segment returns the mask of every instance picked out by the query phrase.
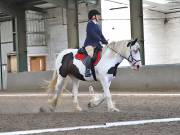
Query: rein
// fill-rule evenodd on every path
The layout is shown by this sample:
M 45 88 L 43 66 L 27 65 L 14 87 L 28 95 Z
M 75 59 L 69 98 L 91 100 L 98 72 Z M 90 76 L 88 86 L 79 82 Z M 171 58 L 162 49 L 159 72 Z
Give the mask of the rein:
M 108 47 L 110 49 L 121 57 L 122 57 L 126 59 L 130 62 L 129 60 L 130 59 L 123 56 L 118 52 L 112 48 L 107 45 L 107 49 Z M 130 57 L 130 56 L 129 55 L 129 57 Z

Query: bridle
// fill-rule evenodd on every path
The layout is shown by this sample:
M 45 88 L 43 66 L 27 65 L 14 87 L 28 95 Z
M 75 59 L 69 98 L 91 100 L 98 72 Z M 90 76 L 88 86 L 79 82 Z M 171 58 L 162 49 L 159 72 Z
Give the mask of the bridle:
M 139 62 L 142 60 L 138 60 L 133 57 L 131 47 L 130 45 L 130 54 L 128 58 L 126 58 L 131 64 L 132 62 L 133 67 L 137 62 Z M 140 51 L 140 49 L 137 50 Z
M 125 59 L 131 63 L 132 63 L 133 67 L 137 62 L 139 62 L 142 60 L 137 60 L 133 57 L 131 47 L 130 45 L 130 55 L 127 57 L 129 58 L 125 57 L 118 52 L 107 45 L 108 46 L 106 47 L 110 49 L 121 57 Z

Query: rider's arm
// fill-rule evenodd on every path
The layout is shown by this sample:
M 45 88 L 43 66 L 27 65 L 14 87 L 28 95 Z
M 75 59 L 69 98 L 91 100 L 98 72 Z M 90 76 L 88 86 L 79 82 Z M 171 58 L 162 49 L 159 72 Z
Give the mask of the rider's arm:
M 87 34 L 92 37 L 93 37 L 94 40 L 98 40 L 101 41 L 101 35 L 99 35 L 96 31 L 96 29 L 95 24 L 91 23 L 88 23 L 87 28 Z
M 108 42 L 105 38 L 103 34 L 101 34 L 101 40 L 102 44 L 106 44 L 107 46 Z

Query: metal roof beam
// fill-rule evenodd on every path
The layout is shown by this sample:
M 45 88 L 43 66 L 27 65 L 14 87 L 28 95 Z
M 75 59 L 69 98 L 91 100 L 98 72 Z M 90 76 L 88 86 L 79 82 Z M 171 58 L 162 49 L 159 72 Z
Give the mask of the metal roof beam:
M 0 22 L 8 21 L 12 20 L 12 17 L 8 16 L 1 18 L 0 16 Z
M 66 8 L 66 0 L 43 0 L 49 3 L 51 3 L 57 6 L 59 6 L 65 8 Z
M 47 13 L 46 12 L 44 9 L 36 7 L 30 6 L 32 7 L 25 7 L 26 10 L 30 10 L 39 12 L 43 13 Z
M 24 10 L 23 8 L 14 4 L 11 4 L 4 0 L 0 0 L 0 12 L 1 12 L 5 14 L 11 15 L 12 16 L 16 16 Z
M 30 1 L 26 1 L 28 2 L 24 1 L 24 2 L 20 4 L 24 4 L 23 5 L 28 7 L 29 6 L 39 5 L 42 4 L 46 4 L 48 2 L 41 0 L 32 0 Z

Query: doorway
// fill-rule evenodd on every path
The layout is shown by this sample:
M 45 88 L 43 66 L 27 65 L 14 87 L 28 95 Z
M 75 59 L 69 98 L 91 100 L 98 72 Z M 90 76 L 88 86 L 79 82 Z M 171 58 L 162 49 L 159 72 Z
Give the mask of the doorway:
M 30 71 L 45 71 L 46 69 L 46 57 L 44 56 L 31 56 L 30 59 Z

